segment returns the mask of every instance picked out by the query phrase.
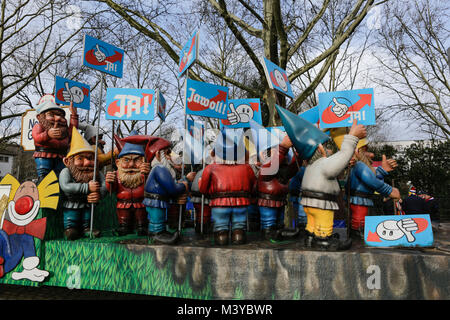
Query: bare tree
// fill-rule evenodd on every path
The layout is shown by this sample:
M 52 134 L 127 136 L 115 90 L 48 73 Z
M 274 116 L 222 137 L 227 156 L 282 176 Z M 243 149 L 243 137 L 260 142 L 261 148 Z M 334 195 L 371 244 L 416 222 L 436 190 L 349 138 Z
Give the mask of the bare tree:
M 2 0 L 0 10 L 0 123 L 3 133 L 0 141 L 8 141 L 20 135 L 17 129 L 9 127 L 11 120 L 17 121 L 23 113 L 25 107 L 34 107 L 37 98 L 44 92 L 48 93 L 51 89 L 48 84 L 49 80 L 42 75 L 52 67 L 67 60 L 75 50 L 74 43 L 82 25 L 76 30 L 68 28 L 65 23 L 74 13 L 67 9 L 71 1 L 63 0 L 31 0 L 10 1 Z
M 269 125 L 274 125 L 277 121 L 275 117 L 275 102 L 286 105 L 285 99 L 269 89 L 262 65 L 259 58 L 264 56 L 288 71 L 290 82 L 299 81 L 300 77 L 321 64 L 320 70 L 302 92 L 298 92 L 289 109 L 299 105 L 308 98 L 326 74 L 335 58 L 339 49 L 357 28 L 373 5 L 375 0 L 346 1 L 351 6 L 336 21 L 336 31 L 331 43 L 302 65 L 294 68 L 291 61 L 300 50 L 314 37 L 320 37 L 316 33 L 322 17 L 328 11 L 331 0 L 324 0 L 318 5 L 313 1 L 288 1 L 284 2 L 268 0 L 260 1 L 245 1 L 203 0 L 193 1 L 190 8 L 183 7 L 189 14 L 180 14 L 179 3 L 161 2 L 151 4 L 152 8 L 161 14 L 152 16 L 147 14 L 148 6 L 145 1 L 129 1 L 97 0 L 96 2 L 104 3 L 129 26 L 159 44 L 174 65 L 178 65 L 179 59 L 178 54 L 182 47 L 182 40 L 199 24 L 192 26 L 193 21 L 203 22 L 202 10 L 205 6 L 219 18 L 239 44 L 239 48 L 242 53 L 240 64 L 244 66 L 251 66 L 254 78 L 264 85 L 261 89 L 249 85 L 248 78 L 237 78 L 218 69 L 209 61 L 205 62 L 200 59 L 197 64 L 201 71 L 191 72 L 190 76 L 196 80 L 202 80 L 205 72 L 245 92 L 251 96 L 261 98 L 269 107 Z
M 449 17 L 448 4 L 444 2 L 415 0 L 416 1 L 400 1 L 386 5 L 385 22 L 379 33 L 380 38 L 378 50 L 374 52 L 383 68 L 380 77 L 376 77 L 375 81 L 390 91 L 393 95 L 391 109 L 392 113 L 401 113 L 420 126 L 422 130 L 436 137 L 450 139 L 450 88 L 448 80 L 449 64 L 445 44 L 449 37 L 448 21 Z

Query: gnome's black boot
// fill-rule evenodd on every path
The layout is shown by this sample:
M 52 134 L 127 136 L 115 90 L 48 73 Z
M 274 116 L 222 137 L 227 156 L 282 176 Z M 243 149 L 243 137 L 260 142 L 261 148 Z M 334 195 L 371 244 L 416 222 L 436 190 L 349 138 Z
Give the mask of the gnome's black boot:
M 281 229 L 280 231 L 276 226 L 272 226 L 268 228 L 262 230 L 262 233 L 263 239 L 270 241 L 270 240 L 277 241 L 281 241 L 282 239 Z
M 75 240 L 80 238 L 81 236 L 81 235 L 77 228 L 68 228 L 64 230 L 64 236 L 66 240 Z
M 228 245 L 229 239 L 229 230 L 221 230 L 223 231 L 218 231 L 214 232 L 214 242 L 216 245 L 223 246 Z
M 333 251 L 348 250 L 351 246 L 352 242 L 351 238 L 347 239 L 344 241 L 339 240 L 339 237 L 335 235 L 330 235 L 332 236 L 325 237 L 321 237 L 315 236 L 313 243 L 313 247 L 320 250 L 327 251 Z
M 241 229 L 236 229 L 232 231 L 232 235 L 231 237 L 233 246 L 234 245 L 238 245 L 245 244 L 247 239 L 246 238 L 246 234 L 245 230 Z
M 139 236 L 146 236 L 148 233 L 148 226 L 146 225 L 138 225 L 136 229 L 138 237 Z
M 149 234 L 155 243 L 171 245 L 175 244 L 179 239 L 180 237 L 179 231 L 174 232 L 173 234 L 165 230 L 160 232 Z
M 305 247 L 310 248 L 312 247 L 314 240 L 314 234 L 306 230 L 305 231 L 305 236 L 304 243 Z
M 121 224 L 116 230 L 119 236 L 124 236 L 130 233 L 130 229 L 128 225 L 126 224 Z

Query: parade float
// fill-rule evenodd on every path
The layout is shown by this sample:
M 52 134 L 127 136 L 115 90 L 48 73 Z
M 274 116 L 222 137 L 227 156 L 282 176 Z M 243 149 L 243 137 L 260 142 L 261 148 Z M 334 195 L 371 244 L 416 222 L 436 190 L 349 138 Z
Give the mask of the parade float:
M 219 119 L 224 134 L 210 151 L 217 163 L 206 164 L 205 139 L 185 136 L 181 165 L 177 160 L 170 142 L 159 137 L 135 134 L 115 139 L 119 154 L 111 153 L 111 170 L 104 175 L 99 169 L 99 120 L 94 147 L 79 130 L 77 110 L 89 95 L 89 87 L 59 79 L 55 97 L 46 97 L 23 116 L 33 118 L 32 135 L 22 134 L 35 144 L 27 150 L 34 150 L 39 180 L 20 182 L 9 174 L 0 181 L 0 283 L 30 286 L 50 286 L 131 293 L 167 297 L 203 299 L 444 299 L 449 297 L 449 269 L 448 233 L 433 229 L 428 215 L 407 216 L 399 214 L 391 216 L 367 215 L 368 199 L 376 192 L 394 199 L 399 197 L 394 188 L 381 181 L 387 173 L 354 166 L 346 192 L 353 207 L 346 222 L 355 232 L 337 226 L 333 218 L 339 186 L 336 177 L 351 161 L 354 154 L 363 153 L 365 135 L 361 125 L 374 125 L 373 90 L 329 93 L 319 97 L 319 106 L 300 116 L 277 106 L 285 134 L 281 140 L 262 127 L 260 99 L 228 99 L 228 88 L 187 79 L 187 71 L 198 55 L 198 32 L 194 34 L 180 54 L 179 77 L 185 75 L 185 129 L 190 117 Z M 164 99 L 161 93 L 150 89 L 107 88 L 105 118 L 112 121 L 135 120 L 151 121 L 156 113 L 164 120 Z M 85 65 L 113 76 L 121 77 L 124 51 L 86 35 L 84 49 Z M 282 226 L 284 218 L 280 208 L 287 208 L 288 183 L 303 165 L 302 160 L 310 160 L 300 178 L 301 193 L 297 193 L 296 220 L 291 228 Z M 292 98 L 293 94 L 284 70 L 264 58 L 266 76 L 271 88 Z M 197 215 L 194 226 L 187 227 L 184 215 L 187 196 L 194 180 L 197 185 Z M 186 157 L 195 145 L 201 146 L 201 176 L 196 179 L 185 170 Z M 245 207 L 253 205 L 259 208 L 260 229 L 250 228 Z M 171 229 L 164 215 L 174 211 L 179 226 Z M 323 146 L 332 141 L 339 147 L 335 155 L 328 154 Z M 237 164 L 234 150 L 244 147 L 243 163 Z M 255 133 L 246 142 L 244 130 L 251 133 L 262 128 L 264 134 Z M 313 179 L 319 176 L 334 183 L 321 185 Z M 272 164 L 277 162 L 283 170 L 271 172 Z M 23 133 L 28 123 L 26 119 L 22 124 Z M 253 167 L 249 163 L 253 156 L 256 160 Z M 335 128 L 344 128 L 340 135 Z M 69 104 L 69 109 L 58 104 Z

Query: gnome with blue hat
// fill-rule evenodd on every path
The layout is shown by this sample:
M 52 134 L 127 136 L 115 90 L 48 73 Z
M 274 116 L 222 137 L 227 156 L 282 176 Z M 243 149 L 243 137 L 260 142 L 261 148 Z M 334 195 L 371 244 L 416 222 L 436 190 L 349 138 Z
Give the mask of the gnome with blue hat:
M 199 181 L 199 191 L 209 197 L 213 224 L 214 239 L 215 244 L 223 246 L 229 244 L 229 232 L 231 223 L 231 243 L 237 245 L 244 244 L 246 240 L 247 211 L 250 204 L 251 193 L 256 180 L 255 174 L 251 166 L 245 163 L 246 154 L 241 130 L 228 129 L 224 129 L 218 137 L 214 145 L 213 154 L 215 162 L 206 166 Z
M 341 242 L 338 234 L 333 234 L 334 211 L 339 209 L 337 201 L 337 197 L 340 192 L 340 188 L 337 177 L 347 166 L 354 153 L 359 140 L 365 138 L 367 129 L 362 125 L 358 125 L 354 122 L 348 134 L 344 136 L 340 151 L 332 155 L 326 144 L 331 138 L 309 122 L 283 108 L 277 106 L 278 112 L 292 144 L 302 159 L 307 161 L 302 184 L 302 198 L 301 202 L 307 215 L 306 236 L 305 243 L 306 247 L 332 251 L 349 249 L 352 243 L 351 238 Z
M 149 170 L 150 170 L 144 186 L 144 199 L 143 203 L 146 208 L 147 216 L 149 222 L 148 227 L 148 237 L 155 243 L 167 244 L 171 245 L 176 243 L 180 239 L 180 235 L 181 230 L 172 233 L 167 230 L 167 210 L 172 203 L 182 204 L 186 203 L 188 188 L 188 182 L 184 180 L 176 182 L 176 171 L 182 167 L 174 163 L 178 161 L 172 151 L 172 144 L 165 139 L 158 137 L 146 135 L 133 135 L 122 139 L 123 142 L 137 144 L 145 144 L 145 156 L 150 165 Z
M 136 230 L 138 235 L 147 235 L 148 221 L 145 206 L 143 203 L 144 197 L 144 186 L 146 178 L 150 170 L 150 165 L 145 162 L 145 153 L 143 145 L 130 143 L 129 142 L 124 144 L 115 162 L 117 167 L 117 171 L 111 171 L 106 174 L 105 180 L 108 191 L 116 193 L 117 201 L 116 211 L 119 225 L 117 232 L 121 236 L 132 233 Z M 130 135 L 137 135 L 138 133 L 134 131 Z

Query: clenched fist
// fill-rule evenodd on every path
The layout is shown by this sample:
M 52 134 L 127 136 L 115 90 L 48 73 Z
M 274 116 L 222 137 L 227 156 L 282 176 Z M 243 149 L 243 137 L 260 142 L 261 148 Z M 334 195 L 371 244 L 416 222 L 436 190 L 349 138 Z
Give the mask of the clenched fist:
M 110 171 L 108 172 L 107 172 L 105 177 L 105 181 L 110 184 L 114 184 L 116 181 L 116 172 L 114 171 Z

